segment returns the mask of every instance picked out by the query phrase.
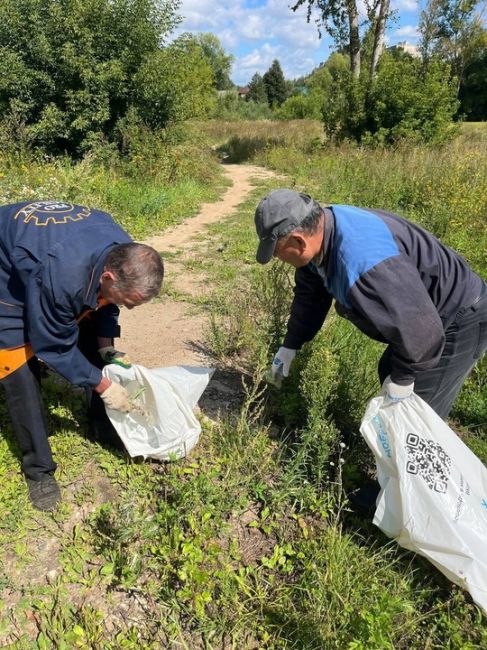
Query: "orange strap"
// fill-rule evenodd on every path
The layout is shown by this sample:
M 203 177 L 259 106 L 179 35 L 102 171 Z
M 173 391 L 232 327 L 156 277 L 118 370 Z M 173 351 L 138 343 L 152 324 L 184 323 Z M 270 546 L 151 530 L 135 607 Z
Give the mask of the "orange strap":
M 33 351 L 30 344 L 13 348 L 0 350 L 0 380 L 4 378 L 26 363 L 29 359 L 33 357 Z
M 78 316 L 76 320 L 78 324 L 82 319 L 83 319 L 90 314 L 95 310 L 91 308 L 87 308 Z M 106 299 L 99 297 L 97 301 L 97 305 L 96 309 L 97 309 L 106 305 L 110 302 Z

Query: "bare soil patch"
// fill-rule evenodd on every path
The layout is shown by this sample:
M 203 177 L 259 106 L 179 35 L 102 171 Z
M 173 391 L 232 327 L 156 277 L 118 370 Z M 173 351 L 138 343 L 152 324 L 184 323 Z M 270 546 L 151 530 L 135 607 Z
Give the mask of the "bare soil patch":
M 164 232 L 148 239 L 144 242 L 162 253 L 178 253 L 175 257 L 165 261 L 166 279 L 182 299 L 174 299 L 166 295 L 161 301 L 141 306 L 133 310 L 122 309 L 120 320 L 122 331 L 121 347 L 133 362 L 149 367 L 159 367 L 171 365 L 211 365 L 212 361 L 205 349 L 203 336 L 208 317 L 195 309 L 194 305 L 183 299 L 203 295 L 209 290 L 204 273 L 197 270 L 189 272 L 183 268 L 182 263 L 190 258 L 197 264 L 198 256 L 206 254 L 210 241 L 207 226 L 231 216 L 237 206 L 243 202 L 254 187 L 253 180 L 271 177 L 273 173 L 257 166 L 228 164 L 224 166 L 225 174 L 232 184 L 217 203 L 203 204 L 199 214 Z

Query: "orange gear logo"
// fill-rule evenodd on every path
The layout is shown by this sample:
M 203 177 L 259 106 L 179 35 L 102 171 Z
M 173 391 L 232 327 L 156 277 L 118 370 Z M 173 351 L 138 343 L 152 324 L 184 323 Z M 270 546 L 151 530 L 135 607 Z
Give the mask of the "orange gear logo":
M 65 224 L 69 221 L 75 222 L 85 219 L 91 214 L 91 210 L 88 208 L 71 204 L 66 202 L 44 201 L 38 201 L 25 206 L 17 212 L 14 218 L 22 220 L 25 223 L 32 223 L 36 226 L 46 226 L 51 224 L 56 225 Z

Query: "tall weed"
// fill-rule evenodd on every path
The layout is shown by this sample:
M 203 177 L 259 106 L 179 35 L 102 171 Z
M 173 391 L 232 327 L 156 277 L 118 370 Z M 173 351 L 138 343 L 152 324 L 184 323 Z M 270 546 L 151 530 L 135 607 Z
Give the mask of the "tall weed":
M 125 156 L 121 157 L 110 147 L 101 145 L 77 163 L 66 157 L 47 158 L 36 152 L 10 153 L 0 151 L 0 205 L 29 200 L 64 200 L 87 205 L 108 211 L 133 237 L 142 238 L 161 230 L 171 223 L 196 211 L 202 202 L 216 197 L 221 181 L 221 173 L 216 155 L 208 146 L 200 146 L 173 134 L 161 133 L 151 134 L 140 128 L 127 135 Z

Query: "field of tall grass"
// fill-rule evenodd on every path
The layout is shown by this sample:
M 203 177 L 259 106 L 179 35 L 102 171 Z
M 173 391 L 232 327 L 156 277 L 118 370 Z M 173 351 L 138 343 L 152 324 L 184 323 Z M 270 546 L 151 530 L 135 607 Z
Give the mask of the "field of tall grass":
M 57 514 L 34 513 L 28 505 L 4 404 L 0 402 L 0 482 L 0 561 L 9 568 L 0 579 L 0 639 L 14 650 L 83 648 L 97 650 L 183 648 L 187 649 L 406 650 L 471 650 L 487 647 L 487 620 L 464 591 L 449 582 L 424 560 L 400 549 L 351 508 L 347 495 L 374 473 L 373 461 L 357 430 L 367 401 L 379 390 L 375 367 L 382 348 L 332 315 L 317 338 L 299 354 L 292 374 L 280 392 L 264 384 L 263 374 L 283 334 L 292 293 L 292 277 L 288 268 L 275 262 L 263 268 L 255 262 L 254 210 L 259 198 L 272 188 L 286 186 L 309 192 L 324 202 L 338 202 L 390 209 L 420 222 L 462 253 L 480 274 L 486 276 L 487 132 L 480 127 L 438 150 L 404 145 L 392 151 L 325 144 L 319 123 L 217 122 L 191 124 L 185 138 L 172 146 L 141 145 L 129 160 L 48 161 L 30 156 L 0 157 L 0 193 L 4 202 L 29 198 L 67 198 L 107 209 L 139 238 L 195 211 L 200 202 L 218 196 L 222 182 L 217 160 L 258 163 L 280 175 L 261 183 L 231 219 L 211 227 L 211 246 L 221 251 L 198 263 L 214 293 L 204 304 L 210 323 L 204 337 L 223 370 L 233 375 L 244 396 L 238 412 L 223 412 L 213 421 L 204 418 L 200 444 L 190 458 L 172 464 L 139 463 L 84 439 L 83 399 L 58 383 L 48 380 L 44 394 L 65 500 Z M 484 360 L 465 385 L 451 419 L 464 440 L 487 463 L 487 368 Z
M 275 186 L 285 186 L 309 193 L 323 203 L 341 203 L 391 210 L 417 222 L 462 254 L 482 277 L 487 278 L 487 129 L 481 125 L 465 125 L 457 139 L 441 147 L 413 146 L 407 143 L 392 149 L 358 147 L 353 145 L 331 146 L 324 142 L 316 122 L 275 124 L 270 132 L 268 123 L 242 123 L 232 125 L 233 132 L 229 135 L 227 123 L 210 125 L 208 132 L 211 138 L 220 143 L 220 151 L 231 161 L 249 161 L 263 165 L 284 176 Z M 487 375 L 485 361 L 477 369 L 459 398 L 453 415 L 466 427 L 487 427 Z M 374 349 L 374 344 L 360 336 L 360 347 Z M 248 220 L 249 245 L 248 256 L 252 254 L 252 226 Z M 347 323 L 339 323 L 339 331 L 348 329 Z M 368 396 L 366 391 L 359 390 L 362 400 Z M 364 384 L 369 390 L 373 383 L 371 379 Z
M 120 156 L 108 145 L 79 161 L 73 161 L 68 158 L 49 158 L 41 154 L 28 151 L 12 153 L 7 151 L 0 152 L 0 205 L 27 200 L 59 199 L 95 207 L 109 212 L 137 240 L 162 230 L 170 224 L 193 215 L 204 201 L 215 200 L 224 183 L 216 153 L 194 133 L 191 139 L 178 133 L 173 134 L 173 141 L 167 136 L 163 138 L 152 137 L 141 131 L 131 143 L 125 156 Z

